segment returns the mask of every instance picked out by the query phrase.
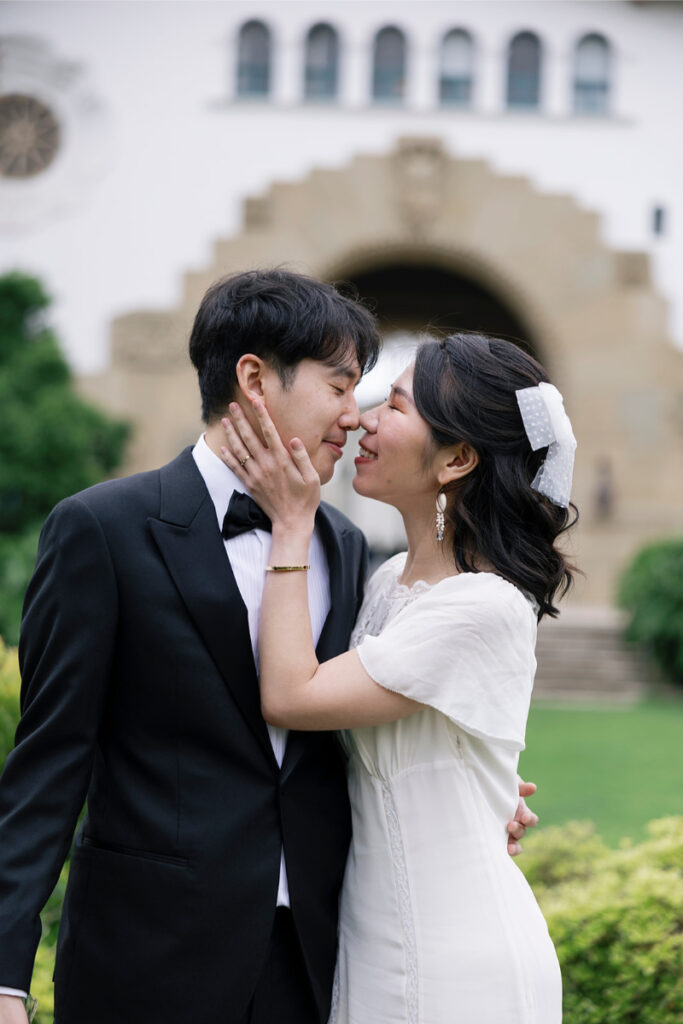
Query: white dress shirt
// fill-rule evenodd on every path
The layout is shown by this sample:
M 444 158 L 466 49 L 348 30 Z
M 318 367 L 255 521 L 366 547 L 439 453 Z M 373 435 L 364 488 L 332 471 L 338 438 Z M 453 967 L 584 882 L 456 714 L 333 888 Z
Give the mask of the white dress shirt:
M 260 609 L 265 578 L 265 569 L 269 562 L 272 538 L 270 532 L 255 529 L 223 542 L 241 596 L 247 609 L 251 643 L 256 668 L 258 673 L 258 637 Z M 232 492 L 249 493 L 240 480 L 209 447 L 202 435 L 193 449 L 193 457 L 215 507 L 218 523 L 221 530 Z M 308 561 L 310 569 L 307 575 L 309 604 L 314 643 L 317 644 L 331 605 L 328 564 L 317 528 L 312 535 Z M 285 752 L 287 730 L 268 725 L 268 732 L 277 762 L 281 767 Z M 289 906 L 289 895 L 284 854 L 282 850 L 277 905 Z
M 247 608 L 250 634 L 255 663 L 258 672 L 258 640 L 259 618 L 265 575 L 265 568 L 269 561 L 272 537 L 268 532 L 256 529 L 223 542 L 241 596 Z M 193 458 L 203 478 L 216 511 L 218 525 L 221 530 L 231 495 L 235 491 L 249 493 L 235 474 L 210 450 L 202 434 L 193 450 Z M 313 535 L 309 551 L 308 594 L 314 641 L 316 646 L 331 605 L 328 564 L 317 528 Z M 282 765 L 287 741 L 287 730 L 268 725 L 269 735 L 278 764 Z M 284 854 L 282 850 L 277 900 L 277 905 L 289 906 L 289 895 Z M 20 990 L 0 986 L 0 994 L 25 997 L 26 993 Z

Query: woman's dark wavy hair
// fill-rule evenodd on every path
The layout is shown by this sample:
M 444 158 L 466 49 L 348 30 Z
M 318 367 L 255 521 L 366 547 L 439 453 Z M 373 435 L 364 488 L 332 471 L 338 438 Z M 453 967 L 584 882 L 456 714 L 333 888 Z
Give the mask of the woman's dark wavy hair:
M 544 368 L 532 357 L 509 341 L 469 332 L 423 342 L 416 355 L 413 385 L 415 405 L 430 427 L 435 444 L 446 447 L 465 441 L 476 451 L 480 462 L 470 474 L 445 488 L 448 501 L 446 516 L 452 528 L 455 565 L 461 571 L 475 572 L 482 559 L 491 564 L 502 577 L 533 596 L 540 606 L 539 619 L 544 615 L 556 616 L 555 595 L 563 596 L 572 584 L 574 568 L 554 545 L 557 537 L 576 522 L 579 512 L 570 504 L 571 514 L 531 488 L 531 483 L 547 453 L 547 446 L 532 452 L 514 392 L 549 380 Z

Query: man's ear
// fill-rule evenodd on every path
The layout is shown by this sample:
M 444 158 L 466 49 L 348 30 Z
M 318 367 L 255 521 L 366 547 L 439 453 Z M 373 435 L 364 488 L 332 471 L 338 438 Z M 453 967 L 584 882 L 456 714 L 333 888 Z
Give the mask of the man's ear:
M 445 450 L 442 455 L 441 465 L 437 473 L 438 482 L 442 486 L 462 479 L 474 470 L 479 462 L 479 456 L 473 447 L 466 442 L 462 442 Z
M 250 404 L 255 398 L 263 398 L 264 392 L 263 388 L 264 378 L 269 369 L 263 359 L 251 353 L 247 353 L 240 358 L 236 366 L 237 390 L 242 392 Z M 235 399 L 240 398 L 237 393 Z

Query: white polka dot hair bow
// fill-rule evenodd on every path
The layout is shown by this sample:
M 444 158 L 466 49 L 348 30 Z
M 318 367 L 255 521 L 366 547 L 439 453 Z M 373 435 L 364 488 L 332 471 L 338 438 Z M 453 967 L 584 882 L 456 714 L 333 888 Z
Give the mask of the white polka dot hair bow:
M 562 395 L 554 385 L 542 382 L 537 386 L 515 391 L 526 433 L 533 451 L 549 445 L 546 457 L 531 484 L 533 488 L 559 506 L 566 508 L 569 504 L 571 490 L 575 450 L 577 445 L 569 418 L 564 408 Z

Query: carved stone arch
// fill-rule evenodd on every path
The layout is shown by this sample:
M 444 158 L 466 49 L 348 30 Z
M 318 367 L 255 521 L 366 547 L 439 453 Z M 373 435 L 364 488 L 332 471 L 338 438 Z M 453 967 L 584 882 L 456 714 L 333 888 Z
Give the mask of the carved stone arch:
M 174 310 L 136 313 L 115 320 L 111 330 L 111 368 L 102 377 L 83 382 L 83 389 L 132 420 L 137 428 L 128 470 L 159 465 L 197 437 L 201 428 L 194 371 L 182 353 L 196 309 L 206 288 L 222 275 L 247 268 L 282 265 L 327 279 L 352 276 L 354 269 L 391 258 L 445 267 L 479 282 L 517 311 L 529 328 L 555 383 L 563 391 L 578 441 L 574 495 L 583 515 L 573 543 L 589 578 L 576 589 L 582 601 L 611 601 L 620 565 L 649 537 L 680 531 L 680 510 L 683 505 L 683 355 L 673 348 L 668 332 L 666 303 L 652 284 L 647 254 L 611 250 L 601 238 L 599 215 L 581 208 L 572 196 L 543 194 L 525 178 L 500 174 L 483 161 L 452 157 L 435 138 L 401 139 L 390 153 L 358 156 L 343 168 L 313 170 L 304 180 L 274 184 L 265 194 L 245 201 L 243 230 L 216 242 L 210 266 L 185 276 L 182 300 Z

